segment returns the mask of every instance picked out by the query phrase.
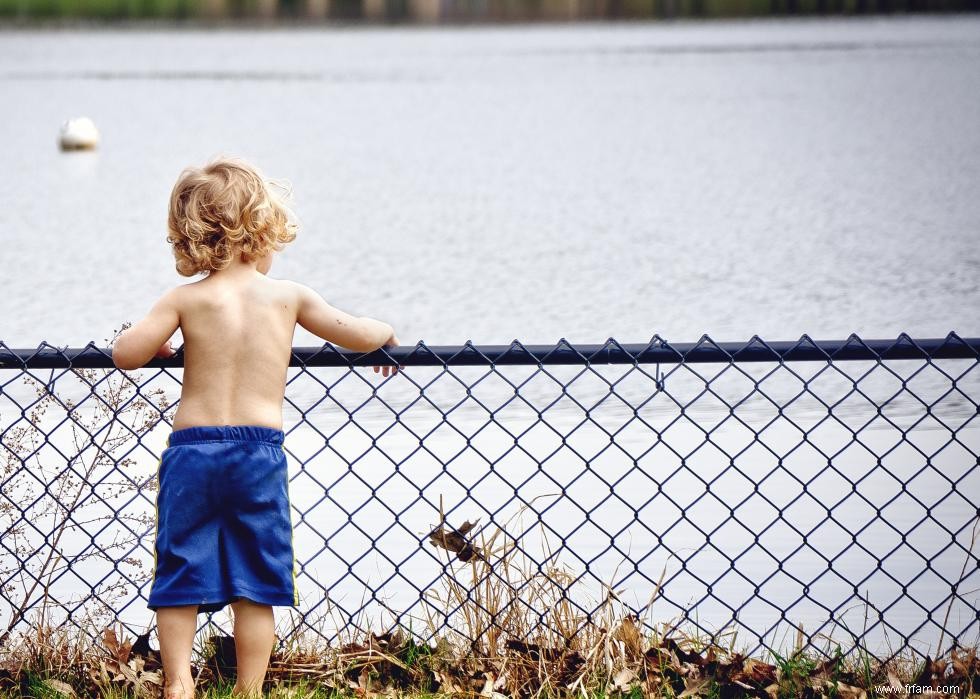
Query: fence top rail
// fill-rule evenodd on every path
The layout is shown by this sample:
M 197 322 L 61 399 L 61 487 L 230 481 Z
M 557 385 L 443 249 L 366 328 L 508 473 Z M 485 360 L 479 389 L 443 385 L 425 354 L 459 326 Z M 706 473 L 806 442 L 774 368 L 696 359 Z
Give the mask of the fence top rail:
M 755 335 L 746 342 L 716 342 L 706 335 L 694 343 L 669 343 L 657 334 L 647 343 L 622 344 L 612 338 L 601 344 L 571 344 L 563 337 L 554 345 L 525 345 L 515 339 L 510 345 L 475 345 L 468 340 L 462 345 L 429 346 L 420 341 L 415 345 L 362 353 L 341 349 L 328 343 L 320 347 L 294 347 L 290 364 L 294 367 L 344 367 L 398 364 L 404 366 L 648 364 L 810 361 L 883 360 L 980 359 L 980 338 L 963 338 L 951 331 L 945 338 L 914 339 L 903 332 L 895 339 L 863 340 L 854 334 L 843 340 L 814 340 L 804 334 L 799 340 L 767 342 Z M 0 341 L 0 369 L 55 369 L 59 368 L 112 369 L 111 349 L 97 346 L 92 342 L 81 348 L 58 347 L 45 342 L 32 349 L 14 349 Z M 146 368 L 179 368 L 183 366 L 182 349 L 172 358 L 150 360 Z

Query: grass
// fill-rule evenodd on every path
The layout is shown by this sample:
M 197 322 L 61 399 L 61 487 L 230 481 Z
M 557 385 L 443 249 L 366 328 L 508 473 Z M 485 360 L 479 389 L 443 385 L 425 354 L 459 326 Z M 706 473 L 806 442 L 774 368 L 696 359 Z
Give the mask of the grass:
M 501 634 L 502 647 L 494 649 L 441 635 L 435 644 L 423 643 L 399 627 L 380 633 L 370 632 L 331 647 L 314 631 L 295 633 L 273 657 L 265 688 L 268 699 L 334 699 L 344 697 L 454 697 L 467 696 L 504 697 L 685 698 L 728 699 L 736 697 L 856 699 L 874 697 L 876 685 L 954 686 L 958 691 L 947 696 L 965 697 L 980 691 L 980 662 L 975 649 L 951 651 L 944 659 L 925 662 L 906 655 L 881 664 L 863 649 L 837 646 L 823 650 L 799 644 L 783 653 L 771 650 L 771 657 L 750 658 L 737 649 L 733 635 L 722 645 L 704 636 L 644 632 L 634 614 L 599 617 L 600 627 L 583 630 L 566 644 L 551 646 L 518 639 L 516 626 Z M 98 643 L 81 631 L 73 632 L 64 627 L 16 635 L 0 657 L 0 697 L 134 699 L 161 696 L 162 674 L 157 651 L 133 652 L 133 641 L 107 629 Z M 201 639 L 194 664 L 199 699 L 230 697 L 233 678 L 228 676 L 227 637 L 215 635 Z M 526 637 L 547 636 L 546 630 L 525 626 Z
M 64 699 L 67 695 L 64 686 L 40 675 L 29 674 L 23 685 L 24 689 L 10 690 L 0 694 L 3 698 L 26 697 L 32 699 Z M 313 684 L 300 681 L 285 687 L 277 687 L 267 695 L 272 699 L 338 699 L 355 696 L 354 692 L 344 693 L 324 689 Z M 232 693 L 233 681 L 218 681 L 208 686 L 199 689 L 197 693 L 198 699 L 221 699 L 233 697 Z M 134 699 L 140 695 L 131 690 L 109 686 L 99 692 L 100 699 Z
M 951 652 L 946 659 L 926 662 L 903 658 L 881 663 L 869 660 L 867 653 L 847 653 L 838 645 L 829 655 L 812 649 L 773 654 L 772 663 L 716 646 L 699 637 L 641 638 L 642 657 L 636 657 L 629 640 L 632 626 L 628 616 L 613 632 L 619 647 L 613 662 L 590 669 L 585 657 L 569 678 L 561 650 L 512 642 L 512 652 L 493 661 L 461 650 L 446 658 L 434 647 L 395 635 L 369 633 L 361 642 L 330 649 L 322 647 L 314 658 L 309 651 L 274 655 L 265 690 L 269 699 L 332 699 L 376 696 L 425 698 L 470 696 L 517 697 L 663 698 L 702 697 L 709 699 L 740 697 L 857 699 L 876 696 L 875 686 L 912 684 L 956 688 L 946 696 L 966 697 L 980 693 L 980 666 L 975 649 Z M 109 644 L 87 645 L 81 637 L 78 644 L 86 649 L 72 667 L 64 664 L 67 634 L 53 634 L 60 642 L 41 648 L 24 635 L 0 665 L 0 697 L 43 699 L 95 697 L 102 699 L 141 699 L 161 696 L 159 662 L 154 650 L 145 655 L 121 654 Z M 195 665 L 199 699 L 230 698 L 233 678 L 216 675 L 214 657 L 199 656 Z M 602 655 L 602 647 L 596 646 L 590 656 Z

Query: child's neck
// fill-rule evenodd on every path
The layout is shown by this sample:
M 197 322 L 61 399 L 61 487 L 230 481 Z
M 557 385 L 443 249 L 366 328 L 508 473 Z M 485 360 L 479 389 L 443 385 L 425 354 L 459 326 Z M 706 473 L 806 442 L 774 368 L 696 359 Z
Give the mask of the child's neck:
M 257 271 L 257 261 L 245 262 L 240 257 L 234 259 L 228 266 L 223 269 L 211 272 L 209 276 L 214 277 L 223 277 L 228 278 L 254 275 Z

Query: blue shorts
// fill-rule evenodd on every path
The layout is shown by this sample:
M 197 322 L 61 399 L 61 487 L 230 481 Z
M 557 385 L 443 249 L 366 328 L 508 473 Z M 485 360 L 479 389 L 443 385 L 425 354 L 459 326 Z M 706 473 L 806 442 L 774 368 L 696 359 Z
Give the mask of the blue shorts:
M 152 610 L 165 606 L 199 605 L 198 612 L 213 612 L 242 597 L 264 605 L 298 606 L 286 462 L 282 447 L 284 432 L 261 426 L 202 426 L 175 430 L 171 435 L 159 463 L 153 579 L 147 605 Z

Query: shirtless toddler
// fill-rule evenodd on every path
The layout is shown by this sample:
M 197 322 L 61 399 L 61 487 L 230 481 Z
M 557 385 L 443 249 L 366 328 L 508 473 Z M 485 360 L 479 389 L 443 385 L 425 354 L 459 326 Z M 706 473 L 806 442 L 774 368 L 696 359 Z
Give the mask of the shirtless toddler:
M 190 662 L 198 612 L 215 611 L 231 603 L 238 668 L 235 695 L 260 693 L 275 640 L 273 606 L 298 604 L 282 428 L 282 406 L 294 331 L 297 324 L 323 339 L 361 353 L 399 344 L 390 324 L 337 310 L 306 285 L 267 277 L 274 254 L 295 238 L 295 228 L 284 205 L 252 167 L 238 160 L 222 159 L 182 172 L 171 195 L 167 229 L 180 275 L 206 275 L 202 280 L 173 288 L 160 298 L 145 317 L 118 337 L 113 347 L 113 360 L 118 369 L 135 370 L 154 358 L 174 355 L 170 340 L 179 327 L 183 335 L 184 369 L 181 397 L 170 436 L 159 465 L 154 570 L 148 606 L 156 611 L 167 698 L 195 696 Z M 386 377 L 398 367 L 373 367 Z

